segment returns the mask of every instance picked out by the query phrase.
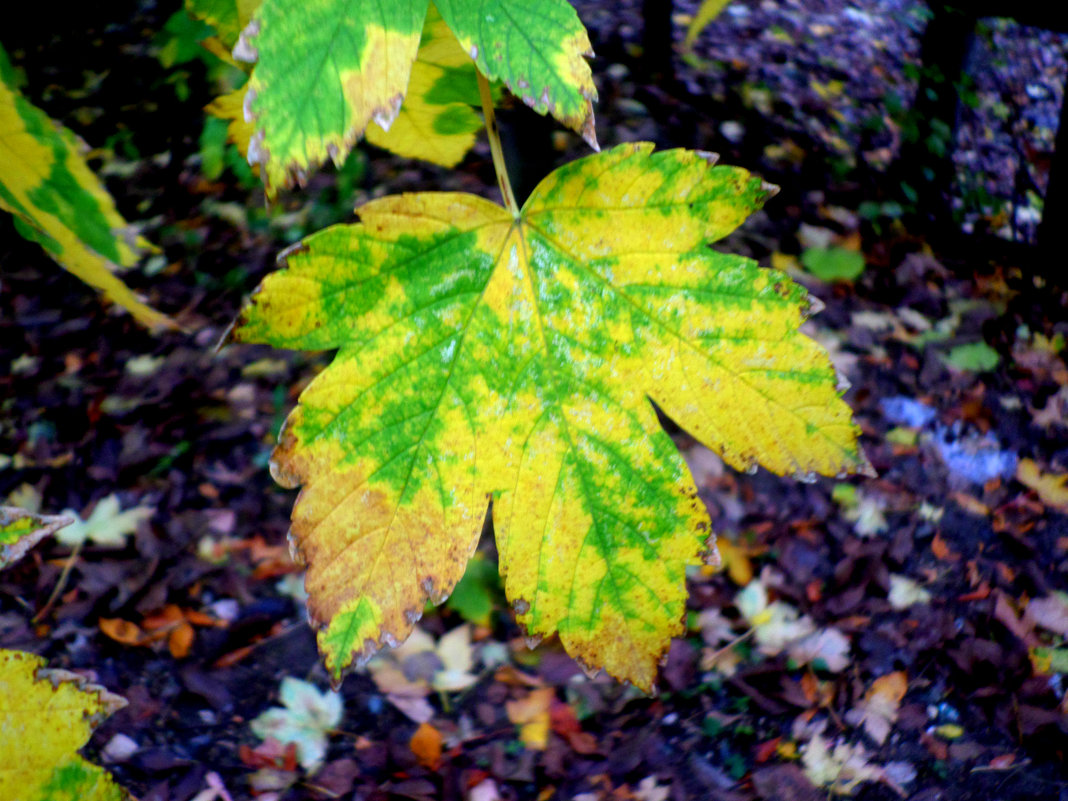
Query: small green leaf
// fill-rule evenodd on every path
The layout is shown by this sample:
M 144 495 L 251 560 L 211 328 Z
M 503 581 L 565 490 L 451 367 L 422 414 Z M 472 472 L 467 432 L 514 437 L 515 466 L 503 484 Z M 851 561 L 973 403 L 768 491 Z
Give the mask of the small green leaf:
M 1032 662 L 1036 671 L 1045 674 L 1068 674 L 1068 647 L 1051 648 L 1045 647 L 1034 647 L 1030 652 Z
M 956 346 L 942 357 L 946 363 L 955 369 L 967 372 L 983 372 L 990 371 L 996 368 L 1000 360 L 1000 354 L 984 342 L 975 342 Z
M 463 578 L 459 581 L 446 602 L 446 606 L 456 612 L 466 620 L 477 625 L 489 625 L 492 614 L 497 607 L 498 597 L 502 594 L 497 568 L 480 553 L 476 553 L 468 563 Z
M 683 45 L 684 50 L 691 51 L 701 31 L 715 19 L 730 2 L 730 0 L 703 0 L 687 29 Z
M 807 271 L 825 282 L 842 281 L 853 281 L 863 273 L 865 262 L 863 255 L 858 252 L 839 247 L 811 248 L 802 253 L 801 262 Z

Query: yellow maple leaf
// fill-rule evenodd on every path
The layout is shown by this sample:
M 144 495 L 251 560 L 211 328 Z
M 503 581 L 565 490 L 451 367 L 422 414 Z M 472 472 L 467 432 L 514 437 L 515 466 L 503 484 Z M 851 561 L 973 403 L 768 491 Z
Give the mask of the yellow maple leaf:
M 544 179 L 517 215 L 472 194 L 432 193 L 386 197 L 360 208 L 361 224 L 326 229 L 287 252 L 284 269 L 268 278 L 235 327 L 234 340 L 305 349 L 340 348 L 335 360 L 302 394 L 273 454 L 273 475 L 286 486 L 305 485 L 293 513 L 292 539 L 308 565 L 309 608 L 329 670 L 336 676 L 409 635 L 428 599 L 438 603 L 452 591 L 478 541 L 491 496 L 501 575 L 519 621 L 534 638 L 558 633 L 569 654 L 649 690 L 671 638 L 683 632 L 686 569 L 713 551 L 709 520 L 684 461 L 658 421 L 652 402 L 735 469 L 763 466 L 781 475 L 869 471 L 826 353 L 797 330 L 810 307 L 805 291 L 783 275 L 707 246 L 735 228 L 767 196 L 767 185 L 740 169 L 713 166 L 702 154 L 680 150 L 652 153 L 652 145 L 637 142 L 571 163 Z
M 43 658 L 27 653 L 0 649 L 0 753 L 4 757 L 0 767 L 0 797 L 6 801 L 121 801 L 127 797 L 106 771 L 84 760 L 77 752 L 87 742 L 92 731 L 101 721 L 125 705 L 125 700 L 69 671 L 46 669 Z

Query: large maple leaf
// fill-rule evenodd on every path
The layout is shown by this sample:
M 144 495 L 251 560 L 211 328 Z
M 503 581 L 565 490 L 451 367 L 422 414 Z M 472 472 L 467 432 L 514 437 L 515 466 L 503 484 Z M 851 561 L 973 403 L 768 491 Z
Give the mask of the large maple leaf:
M 713 549 L 708 517 L 681 456 L 659 424 L 653 403 L 737 469 L 761 464 L 779 474 L 833 474 L 868 469 L 826 353 L 796 330 L 810 309 L 806 293 L 784 275 L 709 248 L 760 206 L 768 187 L 741 169 L 714 166 L 700 153 L 632 144 L 568 164 L 543 180 L 517 216 L 486 200 L 466 194 L 430 193 L 381 198 L 358 209 L 362 222 L 320 231 L 283 255 L 285 268 L 267 278 L 236 325 L 233 340 L 302 349 L 339 348 L 335 361 L 302 394 L 285 427 L 271 467 L 284 486 L 304 485 L 293 514 L 292 537 L 308 565 L 309 608 L 328 667 L 336 677 L 381 646 L 405 639 L 428 599 L 438 602 L 452 590 L 476 544 L 490 497 L 505 590 L 522 624 L 536 637 L 557 632 L 569 653 L 589 665 L 648 689 L 671 637 L 683 632 L 685 569 Z
M 585 56 L 591 51 L 588 37 L 573 8 L 564 0 L 442 0 L 436 4 L 466 63 L 457 62 L 453 53 L 426 54 L 421 70 L 412 71 L 428 16 L 429 0 L 394 0 L 388 3 L 368 3 L 357 0 L 263 0 L 234 50 L 235 57 L 255 64 L 248 86 L 244 115 L 256 126 L 249 150 L 249 161 L 262 164 L 268 193 L 303 179 L 310 169 L 330 158 L 339 164 L 373 121 L 387 131 L 400 113 L 403 99 L 411 89 L 423 99 L 432 82 L 454 83 L 457 68 L 474 79 L 471 59 L 490 80 L 498 80 L 539 113 L 549 113 L 596 145 L 592 107 L 596 92 Z M 452 133 L 471 133 L 477 129 L 471 110 L 455 109 L 437 124 Z M 424 104 L 412 107 L 423 119 L 409 118 L 403 123 L 426 122 Z

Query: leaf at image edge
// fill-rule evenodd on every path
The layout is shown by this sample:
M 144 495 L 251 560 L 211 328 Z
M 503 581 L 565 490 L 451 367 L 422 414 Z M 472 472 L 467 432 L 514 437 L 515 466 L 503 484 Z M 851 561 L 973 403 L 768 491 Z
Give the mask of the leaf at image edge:
M 256 132 L 249 146 L 249 163 L 261 163 L 268 197 L 273 197 L 280 187 L 302 184 L 311 170 L 329 158 L 339 167 L 372 120 L 388 128 L 397 114 L 406 91 L 429 0 L 397 0 L 382 4 L 364 4 L 354 0 L 319 0 L 296 4 L 283 0 L 264 0 L 240 38 L 233 56 L 253 63 L 245 114 L 253 120 Z
M 0 770 L 0 798 L 16 801 L 56 801 L 63 799 L 82 801 L 125 801 L 128 797 L 105 770 L 84 760 L 76 751 L 86 744 L 93 729 L 103 720 L 126 705 L 125 700 L 69 671 L 47 669 L 41 656 L 17 651 L 0 650 L 0 751 L 5 758 Z
M 14 507 L 0 505 L 0 568 L 7 567 L 24 557 L 28 550 L 46 537 L 71 524 L 75 521 L 70 516 L 54 516 L 37 514 Z
M 86 283 L 101 291 L 107 299 L 130 312 L 139 323 L 151 328 L 176 328 L 174 321 L 141 301 L 114 272 L 120 268 L 132 266 L 149 246 L 118 213 L 107 190 L 85 162 L 75 136 L 26 100 L 15 86 L 14 73 L 4 51 L 0 47 L 0 129 L 5 132 L 0 141 L 0 208 L 14 214 L 17 228 L 24 237 L 40 244 L 57 263 Z

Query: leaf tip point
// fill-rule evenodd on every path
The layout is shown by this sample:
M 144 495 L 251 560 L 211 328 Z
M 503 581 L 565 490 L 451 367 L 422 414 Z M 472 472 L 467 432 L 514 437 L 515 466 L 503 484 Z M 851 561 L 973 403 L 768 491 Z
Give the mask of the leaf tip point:
M 389 100 L 387 105 L 375 111 L 371 119 L 387 133 L 399 114 L 403 101 L 403 94 L 398 94 Z M 336 157 L 334 162 L 337 163 Z
M 254 18 L 241 33 L 235 46 L 232 51 L 233 58 L 237 61 L 253 64 L 258 61 L 258 50 L 252 46 L 250 40 L 258 36 L 260 29 L 260 21 Z
M 761 179 L 760 186 L 760 190 L 762 193 L 764 199 L 769 199 L 777 195 L 781 190 L 779 186 L 766 181 L 766 180 Z

